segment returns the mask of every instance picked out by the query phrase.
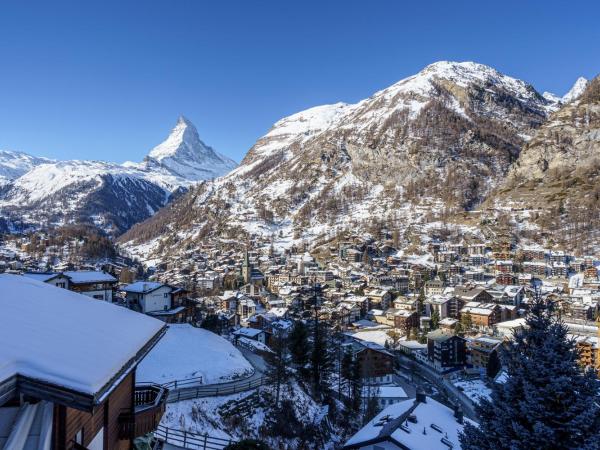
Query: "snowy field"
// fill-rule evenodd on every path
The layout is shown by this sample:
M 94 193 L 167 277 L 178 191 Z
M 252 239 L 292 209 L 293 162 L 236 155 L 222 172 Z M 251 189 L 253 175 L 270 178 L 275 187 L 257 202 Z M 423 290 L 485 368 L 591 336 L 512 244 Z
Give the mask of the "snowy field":
M 456 387 L 461 388 L 466 396 L 470 398 L 474 402 L 478 404 L 481 398 L 485 398 L 489 399 L 491 394 L 491 389 L 487 387 L 483 381 L 479 379 L 472 380 L 466 380 L 454 381 L 453 383 Z
M 162 384 L 167 382 L 202 377 L 204 384 L 223 382 L 251 375 L 254 369 L 238 349 L 225 339 L 209 331 L 186 324 L 174 324 L 169 326 L 165 335 L 138 366 L 136 377 L 140 382 L 153 382 Z

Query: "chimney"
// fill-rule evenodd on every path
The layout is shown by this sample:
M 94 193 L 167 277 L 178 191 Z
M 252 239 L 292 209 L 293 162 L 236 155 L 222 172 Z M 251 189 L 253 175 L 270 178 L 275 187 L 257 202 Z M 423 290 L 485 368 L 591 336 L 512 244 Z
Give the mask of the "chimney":
M 424 392 L 421 388 L 418 388 L 416 394 L 416 402 L 419 403 L 426 403 L 426 396 Z
M 454 416 L 459 424 L 463 424 L 464 420 L 464 416 L 463 411 L 459 403 L 458 400 L 454 407 Z

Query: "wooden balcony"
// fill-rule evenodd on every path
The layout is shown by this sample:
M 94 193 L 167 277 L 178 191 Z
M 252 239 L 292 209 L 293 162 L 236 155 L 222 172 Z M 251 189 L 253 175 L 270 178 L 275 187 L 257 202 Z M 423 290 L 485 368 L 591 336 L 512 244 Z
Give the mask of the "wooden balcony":
M 134 399 L 134 413 L 122 413 L 119 417 L 119 435 L 121 439 L 129 439 L 144 435 L 148 433 L 156 430 L 165 411 L 165 406 L 168 393 L 167 389 L 161 386 L 153 384 L 139 384 L 135 386 Z

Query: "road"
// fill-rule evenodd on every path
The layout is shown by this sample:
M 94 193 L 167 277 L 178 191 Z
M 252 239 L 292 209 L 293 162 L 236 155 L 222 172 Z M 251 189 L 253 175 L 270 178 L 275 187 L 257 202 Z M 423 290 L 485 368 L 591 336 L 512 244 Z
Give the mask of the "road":
M 431 385 L 435 386 L 439 393 L 439 400 L 445 403 L 453 403 L 458 399 L 464 412 L 465 416 L 473 420 L 477 420 L 477 415 L 475 411 L 475 404 L 466 395 L 433 369 L 403 355 L 398 355 L 399 360 L 402 368 L 412 375 L 412 382 L 423 388 L 430 393 L 432 397 L 436 397 L 436 393 L 431 391 Z

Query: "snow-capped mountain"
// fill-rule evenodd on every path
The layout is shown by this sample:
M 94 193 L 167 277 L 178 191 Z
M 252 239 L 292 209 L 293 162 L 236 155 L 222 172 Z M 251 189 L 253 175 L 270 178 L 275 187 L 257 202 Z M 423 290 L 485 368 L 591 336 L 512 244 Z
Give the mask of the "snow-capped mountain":
M 579 101 L 571 101 L 550 117 L 523 149 L 519 159 L 511 168 L 506 178 L 487 202 L 491 206 L 505 210 L 524 211 L 530 221 L 529 226 L 557 232 L 553 234 L 555 240 L 565 237 L 570 238 L 571 244 L 581 245 L 585 242 L 597 244 L 600 235 L 597 225 L 600 215 L 600 77 L 588 82 L 578 82 L 576 86 L 586 85 L 585 89 L 573 97 Z
M 562 103 L 568 103 L 579 98 L 585 90 L 589 82 L 585 77 L 579 77 L 576 81 L 572 87 L 562 98 Z
M 14 152 L 0 152 L 0 176 L 5 175 L 5 182 L 0 184 L 0 216 L 11 222 L 22 222 L 40 225 L 79 222 L 91 223 L 115 234 L 121 233 L 136 223 L 149 217 L 168 202 L 174 194 L 179 194 L 200 179 L 207 179 L 224 172 L 234 163 L 219 155 L 200 141 L 197 131 L 188 120 L 180 118 L 174 130 L 164 143 L 154 149 L 144 162 L 119 164 L 100 161 L 54 161 Z M 204 160 L 206 164 L 206 170 L 202 165 Z M 156 149 L 163 148 L 162 154 Z
M 218 153 L 211 147 L 206 145 L 200 138 L 197 129 L 186 117 L 180 116 L 175 127 L 167 139 L 153 149 L 145 159 L 143 164 L 149 169 L 156 166 L 163 168 L 174 175 L 187 180 L 197 181 L 215 178 L 226 174 L 237 166 L 234 161 Z
M 22 152 L 6 150 L 0 150 L 0 186 L 1 186 L 23 175 L 36 166 L 40 164 L 48 163 L 53 161 L 48 159 L 32 156 Z
M 472 62 L 442 62 L 430 65 L 417 74 L 400 81 L 355 104 L 339 103 L 312 108 L 279 120 L 250 150 L 239 166 L 225 177 L 202 184 L 145 223 L 137 226 L 121 239 L 135 249 L 134 242 L 157 241 L 189 235 L 189 240 L 212 233 L 218 236 L 238 238 L 244 233 L 272 234 L 297 239 L 328 235 L 343 229 L 365 229 L 377 221 L 413 223 L 443 208 L 461 210 L 470 208 L 482 201 L 506 173 L 511 163 L 518 158 L 521 148 L 556 108 L 555 102 L 544 98 L 530 84 L 505 75 L 490 67 Z
M 557 110 L 564 105 L 573 101 L 579 98 L 585 90 L 589 82 L 585 77 L 579 77 L 571 88 L 564 96 L 560 97 L 550 92 L 544 92 L 542 95 L 545 99 L 549 101 L 551 105 L 551 109 Z

